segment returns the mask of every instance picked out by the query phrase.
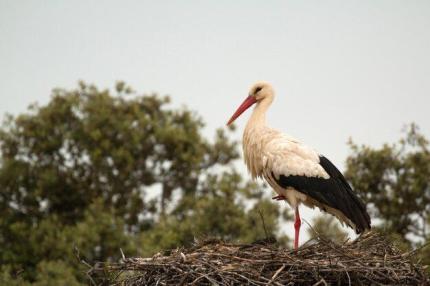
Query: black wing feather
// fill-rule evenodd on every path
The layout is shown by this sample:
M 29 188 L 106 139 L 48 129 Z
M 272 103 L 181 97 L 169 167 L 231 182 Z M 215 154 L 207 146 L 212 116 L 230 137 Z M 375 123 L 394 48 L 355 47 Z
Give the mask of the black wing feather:
M 288 176 L 280 175 L 279 177 L 273 176 L 275 180 L 281 187 L 286 188 L 291 187 L 324 205 L 339 211 L 356 225 L 356 233 L 361 233 L 366 229 L 370 229 L 370 218 L 367 212 L 364 204 L 356 195 L 340 171 L 324 156 L 320 156 L 320 164 L 331 178 L 327 179 L 319 177 L 310 177 L 298 175 L 292 175 Z

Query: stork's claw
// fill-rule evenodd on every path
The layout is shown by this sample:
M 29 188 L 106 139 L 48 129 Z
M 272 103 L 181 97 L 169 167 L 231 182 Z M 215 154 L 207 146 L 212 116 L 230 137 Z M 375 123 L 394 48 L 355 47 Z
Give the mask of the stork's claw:
M 271 199 L 279 201 L 284 200 L 286 200 L 286 197 L 282 195 L 279 195 L 274 197 Z

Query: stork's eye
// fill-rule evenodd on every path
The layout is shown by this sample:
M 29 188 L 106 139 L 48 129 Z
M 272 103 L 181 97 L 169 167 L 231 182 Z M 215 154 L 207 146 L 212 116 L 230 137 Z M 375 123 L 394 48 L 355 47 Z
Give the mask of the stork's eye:
M 256 94 L 263 89 L 261 88 L 263 87 L 257 87 L 255 91 L 255 95 Z

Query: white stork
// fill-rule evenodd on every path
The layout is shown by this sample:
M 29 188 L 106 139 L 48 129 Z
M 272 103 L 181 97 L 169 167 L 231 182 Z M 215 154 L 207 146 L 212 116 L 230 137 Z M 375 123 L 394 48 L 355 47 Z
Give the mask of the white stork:
M 253 179 L 264 178 L 278 195 L 274 199 L 287 201 L 295 211 L 295 233 L 294 248 L 298 248 L 299 235 L 301 223 L 298 206 L 302 203 L 311 208 L 316 207 L 337 217 L 343 223 L 354 229 L 357 233 L 361 233 L 370 228 L 370 218 L 363 203 L 356 195 L 340 171 L 325 157 L 297 140 L 266 125 L 265 115 L 274 98 L 274 92 L 272 86 L 266 82 L 258 82 L 251 87 L 249 95 L 226 124 L 229 125 L 247 109 L 254 104 L 257 104 L 245 128 L 243 136 L 243 150 L 246 165 Z

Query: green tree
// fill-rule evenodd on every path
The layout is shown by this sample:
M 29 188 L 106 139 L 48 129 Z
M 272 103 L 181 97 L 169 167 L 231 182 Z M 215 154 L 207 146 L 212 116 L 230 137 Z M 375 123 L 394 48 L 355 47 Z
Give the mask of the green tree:
M 94 86 L 81 83 L 76 90 L 54 89 L 51 101 L 45 106 L 32 105 L 28 112 L 14 117 L 9 115 L 0 129 L 0 252 L 1 279 L 13 279 L 20 272 L 20 279 L 37 284 L 46 280 L 48 285 L 59 283 L 72 284 L 85 281 L 85 274 L 73 250 L 79 250 L 79 256 L 88 261 L 118 259 L 121 247 L 126 254 L 136 255 L 153 253 L 161 247 L 174 247 L 189 243 L 197 236 L 212 235 L 222 238 L 247 241 L 266 236 L 256 213 L 258 208 L 264 213 L 268 235 L 278 234 L 277 220 L 282 216 L 275 204 L 262 197 L 262 187 L 243 180 L 233 167 L 234 160 L 238 158 L 237 142 L 230 140 L 228 132 L 218 129 L 213 140 L 204 139 L 201 132 L 204 125 L 202 119 L 190 110 L 169 108 L 169 98 L 155 95 L 138 95 L 123 83 L 117 83 L 115 91 L 100 90 Z M 251 202 L 244 204 L 245 198 Z
M 416 124 L 411 124 L 405 128 L 405 135 L 396 144 L 385 144 L 378 149 L 363 145 L 359 146 L 351 141 L 352 154 L 348 157 L 346 176 L 368 204 L 371 215 L 374 219 L 374 227 L 389 236 L 403 250 L 408 250 L 412 247 L 419 247 L 425 244 L 430 245 L 430 235 L 429 231 L 430 221 L 430 157 L 429 142 L 421 132 Z M 419 256 L 424 264 L 430 265 L 430 247 L 428 246 L 420 251 Z
M 406 128 L 404 137 L 395 144 L 384 144 L 379 150 L 365 145 L 359 146 L 350 142 L 352 153 L 347 160 L 346 178 L 352 183 L 353 188 L 359 192 L 362 197 L 368 204 L 368 208 L 377 225 L 380 221 L 379 229 L 391 235 L 401 238 L 406 242 L 412 242 L 411 237 L 418 238 L 422 241 L 429 239 L 430 199 L 430 162 L 429 141 L 420 133 L 416 124 L 412 124 Z

